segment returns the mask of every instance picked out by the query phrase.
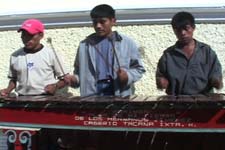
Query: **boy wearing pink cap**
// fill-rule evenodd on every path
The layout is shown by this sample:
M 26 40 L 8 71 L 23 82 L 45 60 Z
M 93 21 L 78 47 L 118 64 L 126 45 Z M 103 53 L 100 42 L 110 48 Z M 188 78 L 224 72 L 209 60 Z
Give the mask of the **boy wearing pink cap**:
M 44 36 L 44 27 L 43 23 L 39 20 L 35 19 L 29 19 L 24 21 L 20 28 L 19 27 L 18 32 L 21 32 L 21 37 L 24 47 L 19 49 L 12 54 L 10 58 L 10 64 L 8 77 L 10 80 L 7 88 L 0 91 L 1 96 L 8 96 L 14 88 L 19 96 L 27 95 L 25 96 L 34 95 L 53 95 L 57 89 L 57 88 L 61 88 L 61 84 L 64 82 L 63 78 L 65 74 L 65 69 L 61 64 L 61 59 L 53 50 L 46 47 L 40 43 L 41 40 Z

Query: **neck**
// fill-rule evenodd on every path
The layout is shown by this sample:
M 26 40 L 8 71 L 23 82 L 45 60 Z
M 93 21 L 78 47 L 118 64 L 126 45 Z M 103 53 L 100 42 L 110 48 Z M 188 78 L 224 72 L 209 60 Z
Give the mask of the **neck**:
M 180 48 L 182 49 L 188 59 L 190 59 L 194 52 L 195 48 L 195 41 L 193 40 L 188 43 L 182 46 L 184 47 Z
M 40 44 L 35 47 L 36 48 L 30 49 L 24 48 L 24 51 L 27 53 L 35 53 L 39 51 L 44 47 L 42 46 L 44 45 Z
M 192 39 L 191 40 L 186 42 L 182 42 L 178 41 L 177 44 L 177 46 L 181 49 L 185 48 L 183 47 L 188 47 L 194 45 L 195 45 L 195 41 L 196 40 Z
M 183 49 L 194 49 L 195 47 L 195 40 L 193 38 L 191 41 L 184 45 L 183 44 Z

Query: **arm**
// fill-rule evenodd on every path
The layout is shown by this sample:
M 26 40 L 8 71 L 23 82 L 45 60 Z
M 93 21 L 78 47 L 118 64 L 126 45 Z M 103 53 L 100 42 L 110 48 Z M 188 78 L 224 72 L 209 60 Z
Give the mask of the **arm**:
M 145 71 L 142 60 L 141 59 L 140 51 L 138 47 L 134 41 L 132 40 L 127 40 L 125 44 L 120 44 L 123 45 L 128 45 L 126 46 L 127 52 L 123 53 L 123 57 L 122 58 L 119 54 L 120 58 L 121 68 L 119 68 L 117 72 L 118 78 L 122 87 L 128 86 L 139 80 L 142 76 Z M 120 53 L 121 53 L 125 50 L 122 49 Z
M 223 86 L 223 84 L 222 77 L 217 79 L 212 79 L 210 80 L 210 84 L 217 89 L 221 89 Z
M 156 85 L 158 89 L 162 90 L 163 89 L 167 89 L 169 83 L 167 79 L 163 77 L 156 77 Z
M 54 75 L 58 80 L 56 83 L 46 85 L 44 89 L 47 94 L 54 95 L 58 88 L 59 89 L 60 89 L 66 86 L 67 84 L 66 79 L 65 81 L 66 76 L 70 76 L 69 75 L 66 68 L 65 68 L 62 57 L 59 57 L 62 55 L 58 55 L 54 49 L 53 49 L 50 54 L 51 56 L 51 62 L 52 62 Z
M 79 81 L 80 67 L 79 68 L 80 64 L 79 66 L 80 62 L 80 59 L 79 61 L 80 58 L 79 59 L 80 50 L 81 45 L 79 45 L 79 48 L 78 48 L 74 62 L 74 68 L 73 75 L 71 75 L 69 79 L 71 79 L 69 81 L 69 85 L 73 87 L 79 87 Z
M 14 88 L 15 90 L 16 85 L 16 81 L 14 80 L 10 80 L 7 88 L 1 90 L 0 92 L 1 96 L 8 96 L 11 92 Z
M 53 84 L 50 84 L 45 87 L 45 89 L 44 89 L 47 94 L 54 95 L 57 90 L 62 88 L 66 86 L 67 84 L 64 79 L 60 79 L 59 81 Z
M 215 52 L 211 50 L 211 54 L 212 62 L 210 69 L 209 78 L 209 82 L 210 86 L 211 86 L 217 89 L 221 89 L 223 86 L 222 70 L 222 68 L 217 56 Z
M 14 67 L 13 63 L 14 65 L 14 61 L 13 57 L 14 58 L 12 54 L 10 57 L 10 63 L 8 75 L 9 81 L 7 88 L 0 90 L 0 95 L 3 96 L 8 96 L 11 92 L 13 90 L 16 88 L 17 80 L 17 72 L 14 68 L 13 65 Z
M 167 89 L 169 84 L 169 82 L 167 78 L 166 77 L 166 59 L 164 55 L 163 54 L 159 60 L 157 67 L 156 74 L 156 83 L 157 89 L 163 90 L 161 89 Z
M 75 87 L 78 83 L 78 79 L 76 78 L 76 74 L 78 74 L 79 68 L 78 61 L 79 63 L 78 55 L 78 51 L 76 57 L 74 64 L 74 75 L 66 74 L 56 83 L 54 84 L 47 85 L 45 88 L 46 93 L 48 93 L 52 95 L 56 92 L 57 89 L 65 88 L 63 87 L 70 85 L 68 86 Z M 60 68 L 57 69 L 59 73 L 57 74 L 62 74 L 62 72 Z M 62 59 L 59 56 L 60 60 Z M 57 67 L 57 64 L 56 65 Z
M 120 82 L 120 84 L 122 88 L 126 86 L 128 81 L 128 75 L 126 71 L 124 69 L 120 68 L 119 68 L 117 72 L 118 77 Z

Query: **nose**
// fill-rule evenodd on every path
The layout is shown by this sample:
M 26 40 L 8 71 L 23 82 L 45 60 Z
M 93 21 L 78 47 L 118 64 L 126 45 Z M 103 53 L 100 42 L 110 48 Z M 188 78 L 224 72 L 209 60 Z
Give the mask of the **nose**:
M 185 29 L 181 29 L 180 32 L 181 35 L 185 35 L 186 34 L 186 30 Z
M 103 25 L 99 22 L 96 23 L 96 28 L 101 28 L 102 26 Z

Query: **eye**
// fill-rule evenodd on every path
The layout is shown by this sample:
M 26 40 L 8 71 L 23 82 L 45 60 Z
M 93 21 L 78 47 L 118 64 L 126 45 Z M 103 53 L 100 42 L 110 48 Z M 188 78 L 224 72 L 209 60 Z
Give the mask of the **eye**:
M 96 24 L 98 23 L 103 24 L 105 24 L 106 20 L 102 19 L 98 19 L 96 20 L 92 20 L 93 24 L 97 25 Z
M 185 30 L 188 31 L 192 29 L 193 28 L 189 25 L 187 25 L 186 27 L 185 25 Z
M 103 24 L 107 21 L 103 20 L 100 20 L 99 23 L 101 24 Z

